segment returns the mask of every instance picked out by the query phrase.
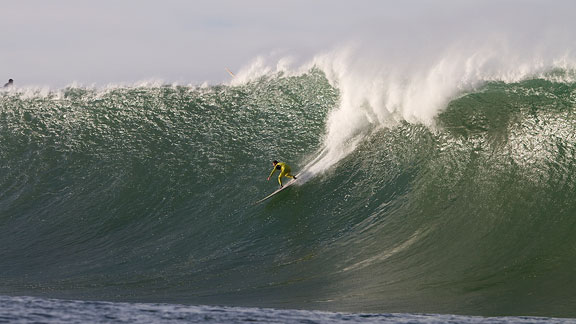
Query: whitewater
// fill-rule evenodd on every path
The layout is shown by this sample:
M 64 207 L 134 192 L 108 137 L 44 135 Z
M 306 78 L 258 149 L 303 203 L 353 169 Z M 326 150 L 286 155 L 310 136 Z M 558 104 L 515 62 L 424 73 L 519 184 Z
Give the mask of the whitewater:
M 63 88 L 13 87 L 0 91 L 0 290 L 3 321 L 181 322 L 233 322 L 239 319 L 260 322 L 345 322 L 498 323 L 575 322 L 576 286 L 576 192 L 576 118 L 576 61 L 569 45 L 521 47 L 503 38 L 495 41 L 434 44 L 425 56 L 398 43 L 385 45 L 345 44 L 303 60 L 276 54 L 257 58 L 220 84 L 187 85 L 156 83 L 89 87 L 77 85 Z M 302 180 L 260 205 L 253 203 L 276 189 L 276 181 L 266 181 L 273 160 L 287 161 Z M 111 314 L 102 319 L 102 308 Z

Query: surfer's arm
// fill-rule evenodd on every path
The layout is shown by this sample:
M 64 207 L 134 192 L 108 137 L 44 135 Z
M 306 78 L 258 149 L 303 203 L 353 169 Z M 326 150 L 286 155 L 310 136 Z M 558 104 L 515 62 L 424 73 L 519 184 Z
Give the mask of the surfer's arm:
M 276 170 L 276 166 L 275 166 L 269 176 L 268 179 L 269 180 L 271 176 L 275 173 Z

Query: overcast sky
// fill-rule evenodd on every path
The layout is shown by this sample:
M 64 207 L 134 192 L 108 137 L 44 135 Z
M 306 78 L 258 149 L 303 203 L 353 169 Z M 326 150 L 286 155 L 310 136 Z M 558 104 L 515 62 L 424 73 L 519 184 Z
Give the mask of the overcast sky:
M 18 85 L 47 85 L 58 88 L 76 82 L 84 85 L 116 83 L 130 83 L 147 80 L 161 80 L 167 83 L 177 82 L 182 84 L 226 81 L 229 77 L 224 68 L 236 71 L 259 55 L 278 53 L 295 56 L 304 60 L 320 52 L 351 42 L 379 44 L 424 43 L 444 43 L 452 38 L 466 39 L 471 34 L 494 33 L 514 31 L 514 36 L 526 43 L 535 38 L 555 38 L 554 45 L 575 41 L 576 0 L 501 0 L 497 1 L 447 0 L 410 0 L 406 1 L 370 0 L 347 1 L 329 0 L 264 1 L 260 0 L 201 1 L 185 0 L 105 0 L 93 1 L 71 0 L 15 0 L 0 2 L 0 83 L 12 77 Z

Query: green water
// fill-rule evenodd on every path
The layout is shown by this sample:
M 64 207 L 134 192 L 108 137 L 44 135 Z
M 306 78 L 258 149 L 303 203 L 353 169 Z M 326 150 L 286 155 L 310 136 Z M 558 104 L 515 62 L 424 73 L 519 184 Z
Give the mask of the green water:
M 122 301 L 142 301 L 310 309 L 362 312 L 422 312 L 488 315 L 527 315 L 575 317 L 576 275 L 575 130 L 576 84 L 535 79 L 514 83 L 492 82 L 450 101 L 431 127 L 403 122 L 392 128 L 373 127 L 350 155 L 260 205 L 252 204 L 277 188 L 276 181 L 266 181 L 274 159 L 288 162 L 297 173 L 322 150 L 328 116 L 338 106 L 339 91 L 330 85 L 322 73 L 314 70 L 301 76 L 268 77 L 239 86 L 182 87 L 178 86 L 99 89 L 72 88 L 46 93 L 31 90 L 0 93 L 0 277 L 0 294 Z

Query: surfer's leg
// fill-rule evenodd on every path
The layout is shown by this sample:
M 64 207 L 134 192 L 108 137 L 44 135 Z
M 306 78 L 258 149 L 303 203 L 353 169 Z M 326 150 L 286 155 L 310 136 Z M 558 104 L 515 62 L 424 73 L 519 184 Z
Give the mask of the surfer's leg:
M 282 187 L 282 177 L 287 176 L 287 173 L 285 169 L 283 168 L 280 173 L 278 177 L 278 181 L 281 187 Z
M 286 167 L 282 169 L 282 175 L 289 178 L 294 178 L 292 174 L 291 175 L 291 170 L 289 166 L 286 166 Z

